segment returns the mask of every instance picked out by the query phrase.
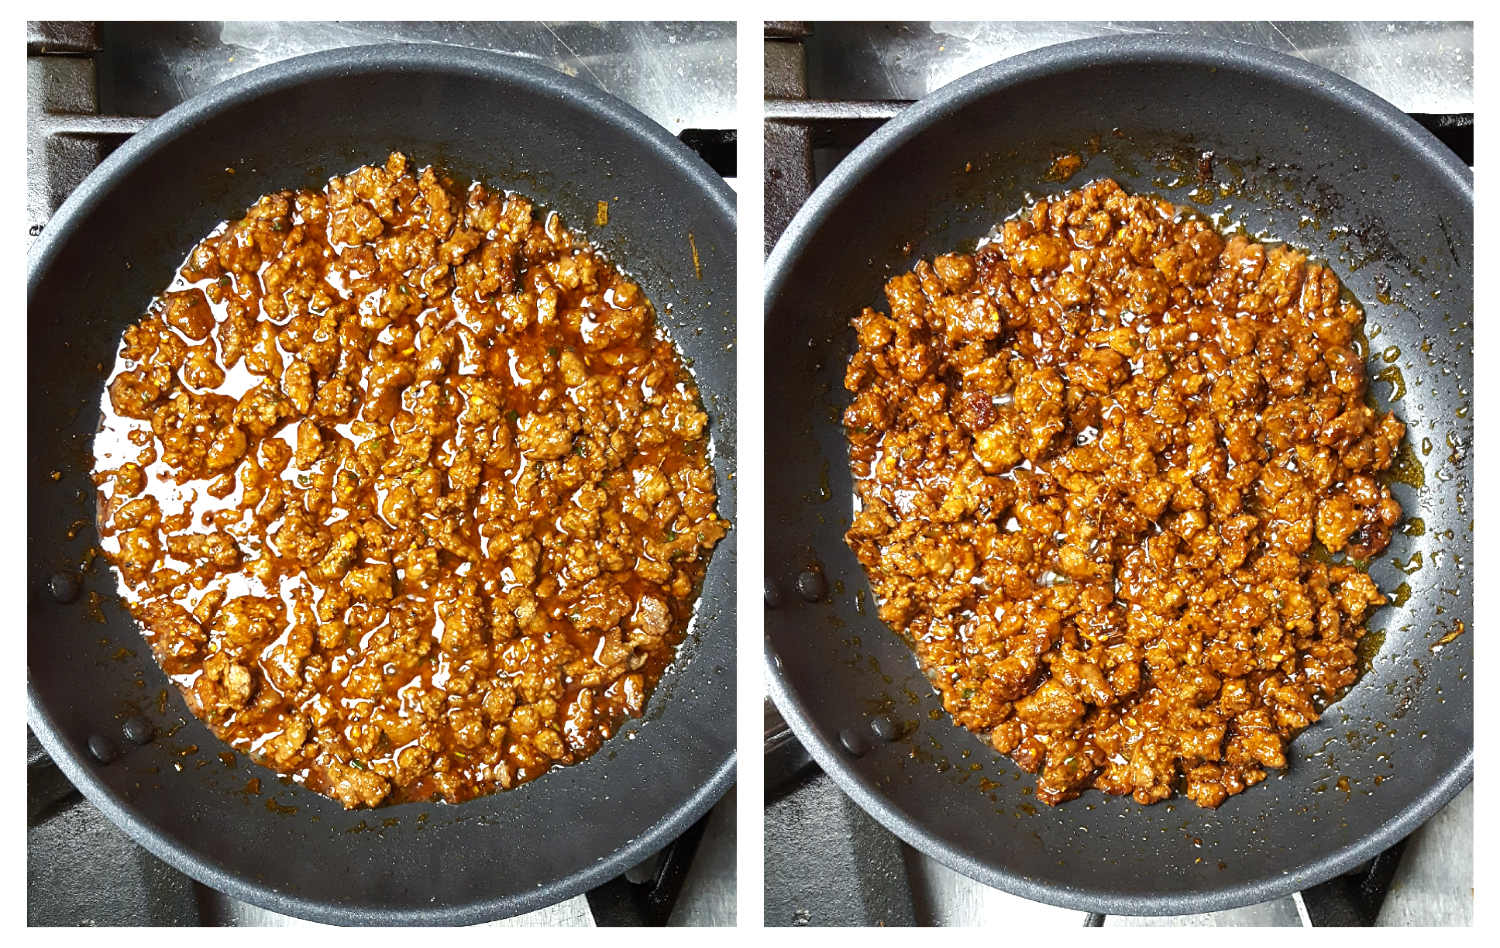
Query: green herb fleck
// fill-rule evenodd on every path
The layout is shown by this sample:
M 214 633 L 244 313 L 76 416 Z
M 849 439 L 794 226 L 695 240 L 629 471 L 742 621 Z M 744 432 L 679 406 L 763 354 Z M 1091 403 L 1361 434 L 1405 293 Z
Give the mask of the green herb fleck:
M 672 542 L 676 540 L 678 536 L 675 531 L 669 528 L 666 532 L 665 536 L 666 542 Z
M 297 477 L 297 482 L 301 487 L 306 488 L 310 486 L 310 475 L 306 473 L 300 473 Z
M 971 687 L 972 688 L 965 688 L 962 692 L 962 698 L 966 700 L 972 698 L 975 692 L 975 689 Z
M 513 409 L 507 412 L 507 417 L 511 422 L 515 422 L 518 418 L 518 412 Z
M 232 283 L 231 277 L 228 274 L 221 276 L 217 282 L 221 288 L 229 288 Z
M 360 760 L 351 758 L 349 763 L 353 767 L 360 770 L 366 770 L 366 765 Z

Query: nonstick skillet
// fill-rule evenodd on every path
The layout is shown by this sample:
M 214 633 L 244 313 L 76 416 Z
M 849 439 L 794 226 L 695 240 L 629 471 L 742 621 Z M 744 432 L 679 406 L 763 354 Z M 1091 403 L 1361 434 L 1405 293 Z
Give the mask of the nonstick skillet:
M 734 288 L 735 218 L 733 193 L 700 159 L 645 116 L 591 87 L 530 63 L 467 48 L 407 45 L 331 51 L 278 63 L 231 80 L 165 114 L 109 157 L 54 216 L 28 259 L 28 452 L 27 641 L 29 723 L 69 779 L 132 837 L 165 861 L 218 890 L 275 911 L 330 923 L 460 924 L 509 916 L 557 902 L 618 875 L 690 827 L 734 781 L 734 532 L 715 550 L 689 639 L 646 708 L 594 757 L 513 790 L 457 806 L 409 804 L 355 813 L 244 761 L 230 767 L 217 756 L 227 748 L 193 717 L 152 659 L 135 623 L 114 598 L 115 575 L 86 551 L 96 544 L 89 452 L 105 375 L 123 330 L 166 283 L 186 252 L 213 227 L 271 189 L 309 187 L 400 149 L 418 164 L 435 163 L 456 178 L 523 192 L 579 229 L 642 285 L 697 378 L 711 421 L 721 516 L 735 520 Z M 123 739 L 122 722 L 138 714 L 153 722 L 158 737 L 144 746 Z M 121 755 L 106 766 L 86 749 L 93 735 L 111 740 Z M 593 226 L 600 201 L 609 201 L 608 224 Z
M 1131 36 L 1063 44 L 1015 57 L 957 80 L 901 113 L 842 162 L 801 209 L 768 260 L 765 292 L 766 366 L 767 486 L 765 658 L 770 693 L 799 739 L 846 793 L 901 839 L 971 878 L 1030 899 L 1107 914 L 1179 914 L 1219 910 L 1280 897 L 1349 870 L 1403 838 L 1452 798 L 1472 778 L 1472 416 L 1473 222 L 1471 173 L 1432 136 L 1384 101 L 1333 74 L 1259 48 L 1187 38 Z M 1054 193 L 1106 175 L 1133 192 L 1154 192 L 1256 235 L 1288 240 L 1331 264 L 1367 309 L 1368 361 L 1375 401 L 1408 423 L 1407 448 L 1391 482 L 1408 522 L 1372 567 L 1372 576 L 1400 602 L 1379 610 L 1369 622 L 1368 669 L 1355 687 L 1290 746 L 1290 769 L 1208 811 L 1182 798 L 1148 807 L 1095 792 L 1052 809 L 1034 802 L 1031 777 L 950 721 L 905 645 L 876 618 L 866 577 L 841 538 L 850 520 L 852 490 L 840 414 L 848 399 L 841 380 L 854 341 L 847 321 L 868 304 L 883 308 L 881 286 L 921 257 L 967 248 L 1033 196 Z M 1047 180 L 1054 158 L 1072 151 L 1086 163 L 1067 183 Z

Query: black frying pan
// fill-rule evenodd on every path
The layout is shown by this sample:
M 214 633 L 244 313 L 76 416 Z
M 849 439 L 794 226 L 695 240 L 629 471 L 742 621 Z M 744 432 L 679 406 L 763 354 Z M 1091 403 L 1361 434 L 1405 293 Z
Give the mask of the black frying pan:
M 765 300 L 767 368 L 767 512 L 766 660 L 770 689 L 779 708 L 818 763 L 867 811 L 908 843 L 973 879 L 1034 900 L 1108 914 L 1176 914 L 1218 910 L 1280 897 L 1351 868 L 1406 836 L 1472 779 L 1472 633 L 1432 649 L 1472 613 L 1472 175 L 1439 142 L 1392 106 L 1333 74 L 1258 48 L 1196 39 L 1134 36 L 1068 43 L 1016 57 L 951 83 L 890 122 L 838 166 L 793 221 L 768 261 Z M 1031 777 L 947 718 L 904 644 L 875 618 L 864 573 L 843 542 L 852 493 L 840 413 L 849 400 L 840 383 L 854 339 L 847 320 L 879 299 L 884 281 L 922 258 L 973 243 L 1032 194 L 1056 192 L 1104 176 L 1187 205 L 1204 151 L 1214 152 L 1211 212 L 1223 212 L 1251 232 L 1286 238 L 1328 260 L 1367 307 L 1371 374 L 1398 367 L 1405 396 L 1394 402 L 1395 372 L 1371 385 L 1378 402 L 1405 420 L 1414 454 L 1394 494 L 1425 532 L 1397 537 L 1371 570 L 1383 590 L 1407 582 L 1409 599 L 1376 612 L 1369 627 L 1385 637 L 1360 683 L 1291 745 L 1289 770 L 1209 811 L 1181 798 L 1149 807 L 1095 792 L 1053 809 L 1034 803 Z M 1055 154 L 1078 150 L 1088 164 L 1066 184 L 1044 181 Z M 887 743 L 876 735 L 905 727 L 907 736 Z
M 511 791 L 457 806 L 410 804 L 354 813 L 243 761 L 230 770 L 216 756 L 225 747 L 185 710 L 181 697 L 156 667 L 135 623 L 113 597 L 116 577 L 99 561 L 83 573 L 83 595 L 67 603 L 68 581 L 96 540 L 88 455 L 103 383 L 121 334 L 208 229 L 271 189 L 309 187 L 400 149 L 418 164 L 437 163 L 454 176 L 523 192 L 586 234 L 641 283 L 695 372 L 712 421 L 721 515 L 735 520 L 734 352 L 735 218 L 733 193 L 698 158 L 649 119 L 613 98 L 551 70 L 481 51 L 432 46 L 384 46 L 325 52 L 272 65 L 233 79 L 169 112 L 119 149 L 80 187 L 52 220 L 28 261 L 28 711 L 30 724 L 69 779 L 131 836 L 169 863 L 217 890 L 279 912 L 327 922 L 460 924 L 509 916 L 560 901 L 619 874 L 686 830 L 734 781 L 734 532 L 719 546 L 711 562 L 693 633 L 647 707 L 646 719 L 629 723 L 596 756 Z M 121 740 L 121 721 L 139 711 L 154 720 L 161 738 L 144 747 Z M 89 756 L 85 743 L 98 733 L 125 750 L 107 767 Z M 597 201 L 611 202 L 607 226 L 593 227 Z M 260 778 L 260 795 L 244 791 L 249 778 Z

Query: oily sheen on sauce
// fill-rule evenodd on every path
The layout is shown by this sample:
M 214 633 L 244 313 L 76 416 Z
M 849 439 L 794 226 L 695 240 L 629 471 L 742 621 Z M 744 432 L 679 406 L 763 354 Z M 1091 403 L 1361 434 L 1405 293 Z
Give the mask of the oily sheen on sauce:
M 729 525 L 717 517 L 708 421 L 693 381 L 640 289 L 554 214 L 539 218 L 526 198 L 473 183 L 466 188 L 399 155 L 331 180 L 322 191 L 273 192 L 194 248 L 166 290 L 126 333 L 108 387 L 95 449 L 101 543 L 159 664 L 182 690 L 191 709 L 231 746 L 351 808 L 439 797 L 452 803 L 507 788 L 591 756 L 628 716 L 637 716 L 686 633 L 710 553 Z

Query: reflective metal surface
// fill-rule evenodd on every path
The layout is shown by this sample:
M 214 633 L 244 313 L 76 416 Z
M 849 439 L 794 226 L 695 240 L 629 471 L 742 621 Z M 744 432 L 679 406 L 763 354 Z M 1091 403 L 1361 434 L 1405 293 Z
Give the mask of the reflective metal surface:
M 1383 926 L 1472 926 L 1474 922 L 1474 788 L 1472 784 L 1411 837 L 1401 865 L 1383 904 L 1377 924 Z
M 736 920 L 736 790 L 732 787 L 712 812 L 709 824 L 668 924 L 672 927 L 714 926 L 733 926 Z M 204 889 L 200 894 L 206 924 L 224 926 L 290 927 L 331 927 L 275 913 Z M 540 910 L 474 927 L 595 927 L 587 897 L 580 895 Z
M 99 66 L 99 107 L 106 114 L 158 115 L 219 82 L 259 66 L 319 50 L 389 42 L 419 42 L 466 46 L 509 53 L 546 65 L 595 86 L 629 103 L 676 134 L 685 128 L 732 128 L 736 126 L 735 23 L 552 23 L 206 22 L 169 24 L 132 22 L 105 24 Z
M 1206 22 L 1039 22 L 993 23 L 935 21 L 899 23 L 818 23 L 807 41 L 809 97 L 835 99 L 917 99 L 968 72 L 1026 51 L 1071 40 L 1128 33 L 1166 33 L 1195 35 L 1258 45 L 1304 59 L 1354 81 L 1408 112 L 1473 112 L 1473 32 L 1472 23 L 1438 22 L 1361 23 L 1277 22 L 1244 23 Z

